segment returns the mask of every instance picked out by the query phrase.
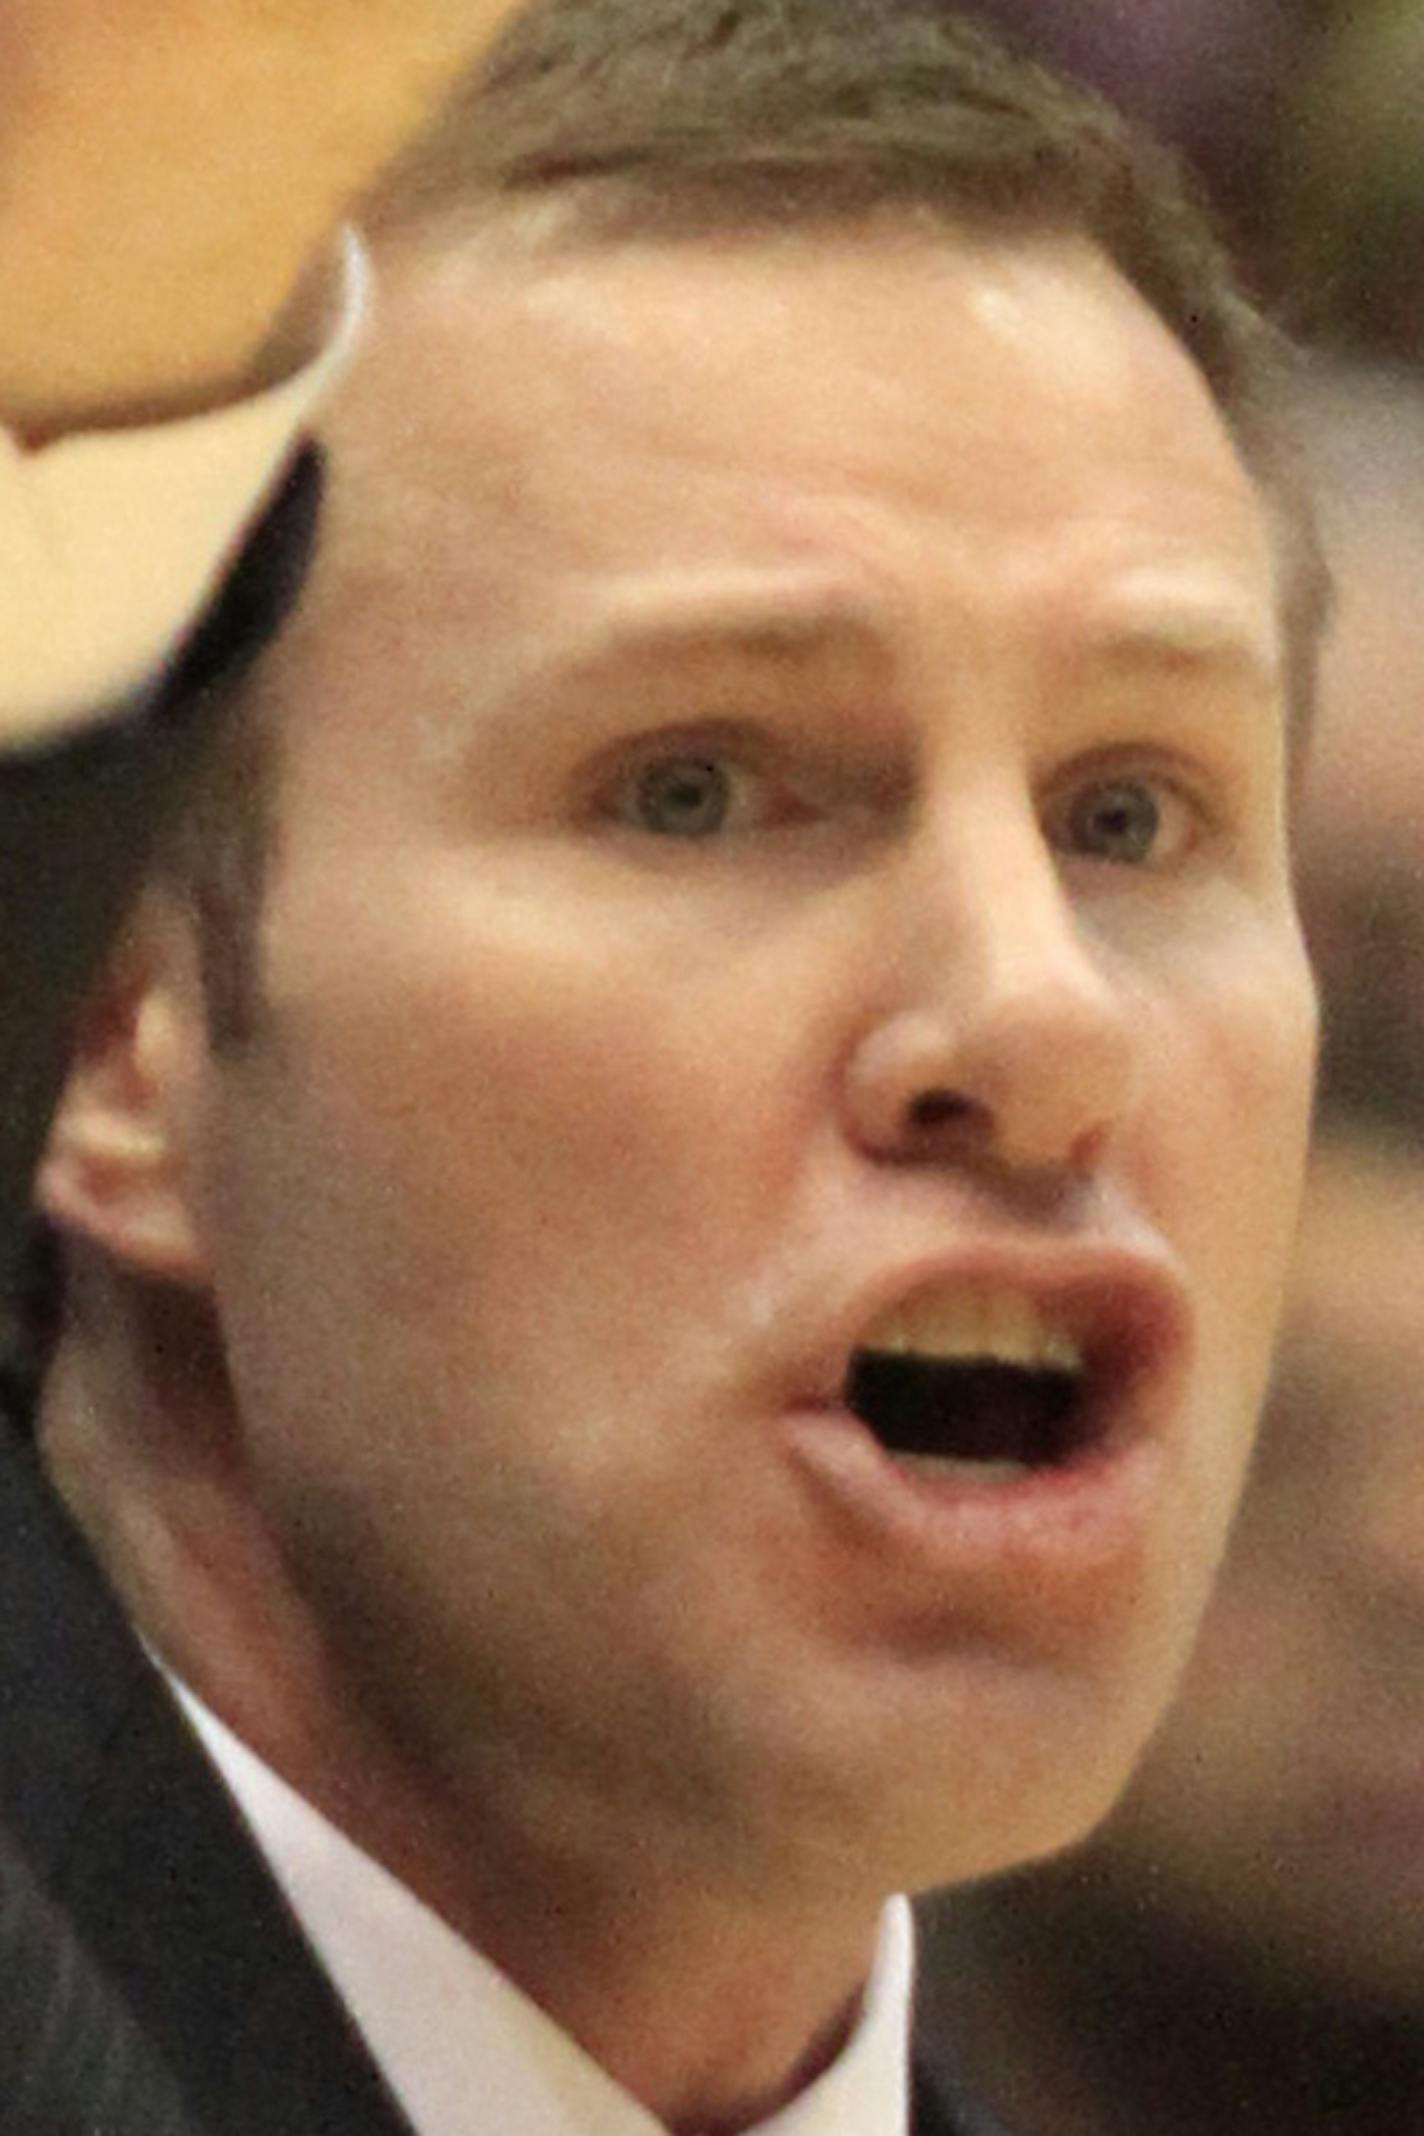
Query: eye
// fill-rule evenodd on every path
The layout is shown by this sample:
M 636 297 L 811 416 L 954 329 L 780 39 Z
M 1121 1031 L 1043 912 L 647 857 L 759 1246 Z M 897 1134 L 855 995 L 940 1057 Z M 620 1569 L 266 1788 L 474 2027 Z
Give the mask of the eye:
M 1194 829 L 1193 813 L 1187 799 L 1168 782 L 1160 778 L 1121 777 L 1098 780 L 1075 790 L 1051 810 L 1048 828 L 1053 843 L 1061 850 L 1077 857 L 1124 867 L 1160 866 L 1179 857 L 1191 843 Z
M 848 763 L 817 738 L 743 725 L 647 735 L 610 749 L 583 774 L 581 803 L 595 823 L 616 826 L 642 840 L 667 845 L 734 845 L 786 838 L 794 851 L 805 852 L 804 838 L 819 831 L 863 837 L 905 806 L 900 781 L 888 778 L 883 765 L 860 756 Z
M 607 802 L 615 818 L 633 829 L 660 840 L 707 842 L 728 834 L 757 830 L 797 818 L 802 805 L 781 781 L 748 760 L 748 752 L 741 744 L 725 747 L 717 742 L 672 744 L 618 772 Z
M 736 800 L 736 784 L 727 764 L 711 754 L 688 753 L 664 756 L 643 765 L 634 776 L 623 806 L 629 822 L 656 836 L 687 839 L 707 839 L 725 829 Z

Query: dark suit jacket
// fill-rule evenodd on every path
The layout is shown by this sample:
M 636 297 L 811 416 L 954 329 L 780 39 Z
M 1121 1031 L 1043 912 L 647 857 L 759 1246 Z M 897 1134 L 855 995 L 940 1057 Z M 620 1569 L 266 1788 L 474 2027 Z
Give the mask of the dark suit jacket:
M 4 1313 L 4 1363 L 10 1366 L 19 1295 L 28 1288 L 30 1182 L 59 1082 L 75 1011 L 142 871 L 153 836 L 219 709 L 224 688 L 272 633 L 296 588 L 314 528 L 321 463 L 308 451 L 295 465 L 210 615 L 164 676 L 148 690 L 72 737 L 13 754 L 0 765 L 0 1304 Z M 0 2126 L 8 2136 L 201 2136 L 175 2080 L 94 1959 L 87 1941 L 30 1870 L 48 1864 L 31 1846 L 30 1820 L 21 1815 L 12 1834 L 0 1823 Z M 22 1704 L 24 1660 L 0 1643 L 0 1728 Z M 0 1585 L 19 1578 L 28 1530 L 0 1532 Z M 58 1708 L 44 1717 L 41 1734 L 62 1751 L 67 1727 Z M 45 1786 L 43 1760 L 36 1766 L 36 1786 Z M 22 1755 L 23 1729 L 12 1749 Z
M 10 1433 L 0 1445 L 0 1816 L 32 1873 L 173 2076 L 194 2122 L 210 2136 L 393 2136 L 404 2128 L 212 1769 L 42 1477 L 28 1443 Z
M 46 1481 L 24 1430 L 0 1425 L 0 2003 L 0 2130 L 22 2136 L 401 2136 L 406 2127 L 221 1785 Z M 54 1099 L 75 1007 L 140 874 L 155 826 L 222 703 L 223 687 L 272 633 L 299 579 L 319 500 L 320 465 L 307 453 L 174 676 L 144 704 L 74 740 L 10 761 L 0 782 L 0 1266 L 23 1261 L 29 1182 Z M 917 2079 L 915 2136 L 967 2136 L 923 2073 Z
M 8 1836 L 0 1841 L 0 2124 L 10 2136 L 196 2136 L 172 2078 L 86 1953 L 63 1916 L 36 1884 Z

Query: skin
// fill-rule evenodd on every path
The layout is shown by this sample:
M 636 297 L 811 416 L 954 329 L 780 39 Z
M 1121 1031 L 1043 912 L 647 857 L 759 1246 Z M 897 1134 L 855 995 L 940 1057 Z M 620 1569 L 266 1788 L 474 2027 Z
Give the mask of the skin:
M 1158 1711 L 1201 1606 L 1248 1452 L 1298 1192 L 1314 1022 L 1284 855 L 1277 587 L 1266 513 L 1194 368 L 1151 313 L 1092 250 L 1063 239 L 974 240 L 892 218 L 816 235 L 599 246 L 557 214 L 391 262 L 383 332 L 333 421 L 333 514 L 312 590 L 264 685 L 285 726 L 281 818 L 262 932 L 264 1011 L 249 1047 L 212 1056 L 182 921 L 155 903 L 90 1034 L 45 1178 L 50 1209 L 98 1251 L 49 1398 L 55 1466 L 152 1639 L 255 1746 L 474 1937 L 670 2127 L 738 2127 L 801 2085 L 844 2028 L 887 1890 L 976 1875 L 1064 1844 L 1105 1810 Z M 1166 1379 L 1126 1538 L 1042 1579 L 1032 1550 L 942 1568 L 840 1516 L 788 1399 L 807 1358 L 943 1262 L 1106 1246 L 1146 1257 L 1179 1300 L 1188 1346 Z M 638 770 L 690 741 L 730 765 L 734 811 L 717 838 L 677 839 L 636 814 Z M 1074 807 L 1109 778 L 1161 807 L 1160 843 L 1144 863 L 1084 851 Z M 114 1262 L 163 1280 L 161 1298 L 105 1281 Z M 958 1103 L 918 1126 L 926 1092 Z

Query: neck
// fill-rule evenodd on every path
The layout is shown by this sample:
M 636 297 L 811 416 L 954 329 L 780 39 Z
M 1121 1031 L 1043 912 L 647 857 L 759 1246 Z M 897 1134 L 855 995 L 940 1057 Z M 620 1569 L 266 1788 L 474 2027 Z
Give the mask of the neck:
M 476 1772 L 439 1767 L 373 1709 L 293 1577 L 250 1489 L 220 1390 L 200 1352 L 165 1327 L 163 1375 L 144 1374 L 105 1340 L 67 1342 L 46 1385 L 41 1432 L 50 1469 L 140 1631 L 174 1673 L 291 1786 L 478 1947 L 668 2129 L 731 2136 L 795 2097 L 834 2057 L 852 2024 L 872 1955 L 879 1913 L 723 1888 L 650 1820 L 630 1832 L 626 1813 L 603 1826 L 566 1785 L 485 1756 Z
M 1294 1978 L 1268 1980 L 1227 1950 L 1209 1948 L 1142 1894 L 1124 1903 L 1072 1862 L 938 1901 L 925 1935 L 922 1977 L 928 2029 L 973 2089 L 1020 2136 L 1116 2136 L 1125 2127 L 1151 2129 L 1155 2136 L 1258 2136 L 1262 2129 L 1289 2129 L 1292 2136 L 1395 2136 L 1403 2128 L 1424 2127 L 1424 2020 L 1417 2012 L 1350 2005 Z

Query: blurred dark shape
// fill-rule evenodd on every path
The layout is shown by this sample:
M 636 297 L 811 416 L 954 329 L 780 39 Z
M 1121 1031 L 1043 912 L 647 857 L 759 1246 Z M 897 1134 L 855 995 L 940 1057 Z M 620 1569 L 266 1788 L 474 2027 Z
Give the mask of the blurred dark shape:
M 1008 30 L 1045 59 L 1101 90 L 1182 152 L 1198 173 L 1221 213 L 1248 240 L 1259 231 L 1266 179 L 1275 153 L 1272 115 L 1279 110 L 1305 45 L 1308 9 L 1300 0 L 1084 0 L 1064 7 L 1047 0 L 979 0 L 973 11 Z
M 1336 6 L 1327 32 L 1297 75 L 1279 123 L 1273 179 L 1276 275 L 1303 330 L 1342 349 L 1417 362 L 1424 353 L 1424 13 L 1410 0 L 1368 0 L 1365 5 Z
M 1339 610 L 1321 675 L 1324 709 L 1301 815 L 1302 905 L 1323 995 L 1321 1113 L 1424 1148 L 1424 600 L 1424 383 L 1401 370 L 1351 368 L 1342 372 L 1323 367 L 1301 402 L 1301 418 L 1321 496 L 1324 533 L 1339 576 Z
M 1255 283 L 1302 337 L 1346 353 L 1412 363 L 1424 359 L 1424 11 L 1413 0 L 1171 0 L 1086 0 L 1064 7 L 1047 0 L 978 0 L 974 10 L 1047 60 L 1099 88 L 1179 149 L 1252 267 Z
M 7 1835 L 0 1833 L 0 2113 L 7 2136 L 199 2136 L 198 2125 L 186 2112 L 172 2077 L 60 1914 L 37 1884 Z

